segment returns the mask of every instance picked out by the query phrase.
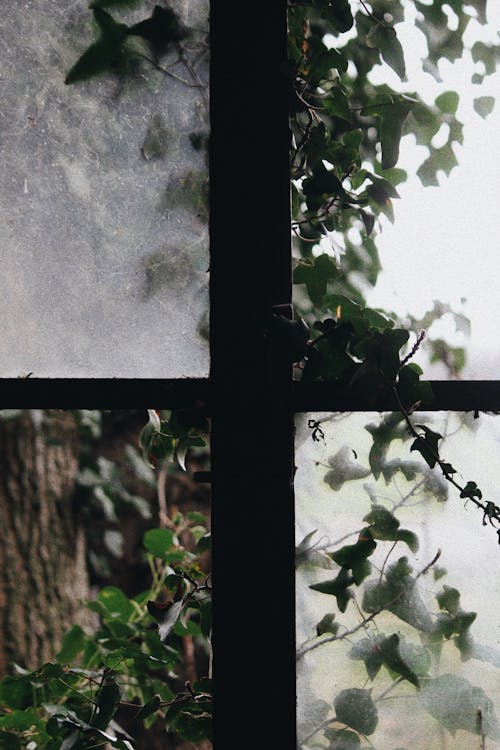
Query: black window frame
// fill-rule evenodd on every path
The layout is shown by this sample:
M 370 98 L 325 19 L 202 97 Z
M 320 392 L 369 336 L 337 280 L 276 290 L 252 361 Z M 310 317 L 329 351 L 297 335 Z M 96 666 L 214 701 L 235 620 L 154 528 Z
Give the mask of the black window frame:
M 348 391 L 325 383 L 293 383 L 290 363 L 274 350 L 265 332 L 265 323 L 275 305 L 291 305 L 291 267 L 288 151 L 289 147 L 288 109 L 290 84 L 286 48 L 286 1 L 278 0 L 250 6 L 211 0 L 210 280 L 210 377 L 203 379 L 93 379 L 87 380 L 20 378 L 0 380 L 0 408 L 178 408 L 196 406 L 203 408 L 212 421 L 212 494 L 214 617 L 213 644 L 216 687 L 214 741 L 215 750 L 296 749 L 295 705 L 294 456 L 294 413 L 309 411 L 374 411 Z M 500 381 L 432 382 L 435 399 L 433 410 L 500 411 Z M 390 401 L 376 406 L 381 411 L 397 409 L 397 404 Z

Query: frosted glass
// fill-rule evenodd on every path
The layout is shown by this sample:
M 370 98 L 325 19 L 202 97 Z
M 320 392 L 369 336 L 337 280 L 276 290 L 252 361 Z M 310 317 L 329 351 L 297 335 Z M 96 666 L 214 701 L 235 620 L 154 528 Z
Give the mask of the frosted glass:
M 207 101 L 208 57 L 200 30 L 208 28 L 208 0 L 180 0 L 172 5 L 184 24 L 195 30 L 185 45 L 202 87 L 193 86 L 193 78 L 182 63 L 168 69 L 186 83 L 157 70 L 143 60 L 135 74 L 124 77 L 107 75 L 66 87 L 63 78 L 95 37 L 87 2 L 41 0 L 11 4 L 0 20 L 1 58 L 0 157 L 0 243 L 2 250 L 2 273 L 0 279 L 0 377 L 12 377 L 32 372 L 34 377 L 158 377 L 205 376 L 208 371 L 208 252 L 206 138 L 208 131 Z M 144 2 L 139 9 L 122 13 L 112 7 L 108 12 L 127 23 L 135 23 L 149 16 L 154 4 Z M 161 59 L 161 66 L 172 66 L 178 54 L 174 50 Z
M 398 434 L 388 445 L 388 451 L 371 452 L 372 469 L 382 471 L 376 480 L 369 461 L 373 432 L 389 415 L 360 413 L 351 415 L 311 414 L 297 417 L 296 466 L 296 536 L 299 549 L 296 581 L 298 732 L 300 750 L 316 748 L 372 748 L 392 750 L 468 750 L 472 747 L 500 748 L 500 638 L 496 604 L 500 595 L 500 551 L 495 527 L 482 524 L 482 515 L 436 472 L 430 471 L 417 452 L 410 453 L 410 440 L 402 423 L 393 426 Z M 446 436 L 440 454 L 458 469 L 457 479 L 462 485 L 473 479 L 482 488 L 484 500 L 498 501 L 498 468 L 500 457 L 500 418 L 481 414 L 477 421 L 470 414 L 417 414 L 415 420 Z M 335 554 L 341 549 L 357 543 L 360 532 L 372 523 L 365 517 L 380 505 L 400 520 L 401 541 L 375 539 L 377 548 L 365 558 L 372 567 L 359 586 L 349 585 L 354 598 L 349 598 L 342 612 L 335 596 L 308 587 L 336 579 L 347 558 Z M 410 578 L 396 578 L 396 563 L 413 568 Z M 405 581 L 399 589 L 393 581 Z M 438 636 L 448 628 L 448 637 Z M 392 428 L 385 422 L 387 435 Z

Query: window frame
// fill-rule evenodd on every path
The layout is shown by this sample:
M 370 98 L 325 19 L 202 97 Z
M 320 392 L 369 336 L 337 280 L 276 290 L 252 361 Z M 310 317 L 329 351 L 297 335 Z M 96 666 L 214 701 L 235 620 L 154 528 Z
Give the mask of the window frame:
M 214 746 L 218 750 L 268 748 L 296 749 L 294 522 L 294 413 L 309 411 L 374 411 L 349 391 L 327 383 L 294 384 L 290 362 L 273 349 L 264 329 L 274 305 L 291 305 L 291 251 L 290 246 L 288 93 L 290 84 L 286 44 L 286 0 L 252 6 L 242 23 L 242 6 L 211 0 L 210 275 L 210 378 L 197 379 L 44 379 L 30 378 L 0 379 L 0 408 L 161 408 L 202 407 L 211 419 L 214 618 L 213 633 L 215 695 Z M 500 381 L 431 382 L 436 399 L 430 410 L 500 411 Z M 379 411 L 398 409 L 395 402 L 376 405 Z

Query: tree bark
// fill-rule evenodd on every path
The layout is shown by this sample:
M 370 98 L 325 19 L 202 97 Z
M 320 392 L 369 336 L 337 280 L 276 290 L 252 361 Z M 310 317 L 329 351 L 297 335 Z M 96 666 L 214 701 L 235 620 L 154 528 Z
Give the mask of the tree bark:
M 65 631 L 74 623 L 84 625 L 91 619 L 82 605 L 88 595 L 88 582 L 85 557 L 85 536 L 73 501 L 76 474 L 78 467 L 78 441 L 76 424 L 71 412 L 55 411 L 25 411 L 17 418 L 0 421 L 0 676 L 10 671 L 13 663 L 32 669 L 55 658 Z

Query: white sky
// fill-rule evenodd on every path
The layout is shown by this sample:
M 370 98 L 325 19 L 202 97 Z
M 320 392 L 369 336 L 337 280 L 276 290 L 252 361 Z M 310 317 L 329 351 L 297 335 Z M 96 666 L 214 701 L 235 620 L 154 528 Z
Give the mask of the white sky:
M 485 121 L 474 111 L 472 104 L 475 97 L 490 95 L 500 99 L 500 74 L 488 77 L 479 86 L 470 84 L 471 73 L 479 69 L 469 58 L 452 64 L 447 61 L 440 63 L 441 83 L 437 83 L 431 75 L 422 72 L 421 59 L 425 54 L 425 38 L 412 23 L 397 25 L 398 35 L 405 51 L 409 83 L 404 85 L 392 71 L 378 67 L 372 79 L 376 84 L 385 80 L 397 91 L 416 89 L 424 100 L 430 103 L 443 91 L 456 90 L 461 95 L 457 116 L 464 125 L 464 146 L 453 146 L 459 163 L 448 178 L 440 172 L 440 187 L 423 187 L 414 173 L 427 154 L 426 148 L 416 146 L 413 136 L 403 138 L 398 166 L 408 170 L 409 180 L 397 187 L 402 199 L 394 202 L 396 220 L 394 226 L 385 220 L 376 240 L 384 268 L 376 288 L 367 298 L 369 305 L 382 307 L 403 314 L 408 311 L 418 315 L 431 308 L 434 298 L 449 303 L 469 317 L 472 325 L 471 338 L 467 343 L 462 334 L 455 335 L 452 322 L 436 324 L 433 331 L 460 345 L 466 344 L 470 356 L 463 378 L 500 378 L 500 243 L 498 237 L 498 220 L 500 213 L 500 101 Z M 500 1 L 489 0 L 487 28 L 472 20 L 466 32 L 465 41 L 471 43 L 477 38 L 498 43 L 497 33 L 500 28 Z M 431 374 L 426 367 L 426 374 L 437 377 L 446 375 L 437 371 Z

